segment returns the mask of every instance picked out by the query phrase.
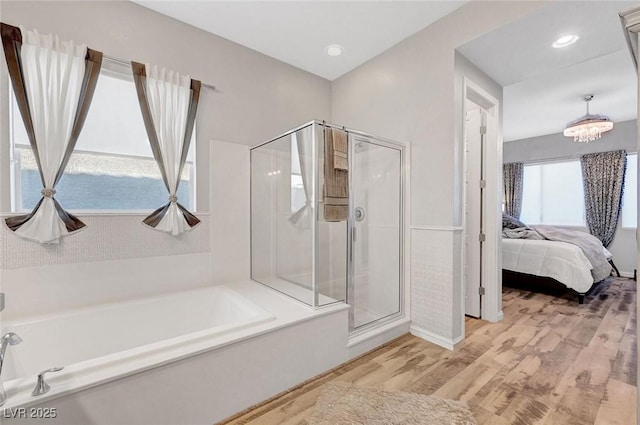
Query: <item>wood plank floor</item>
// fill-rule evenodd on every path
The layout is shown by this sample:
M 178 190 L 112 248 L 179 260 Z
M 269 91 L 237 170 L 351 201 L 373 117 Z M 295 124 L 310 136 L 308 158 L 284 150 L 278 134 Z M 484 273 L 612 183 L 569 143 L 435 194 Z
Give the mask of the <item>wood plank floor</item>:
M 532 425 L 536 424 L 571 425 L 630 425 L 636 423 L 636 281 L 622 278 L 609 278 L 588 295 L 584 305 L 579 305 L 571 294 L 549 295 L 508 288 L 503 289 L 504 321 L 494 324 L 474 319 L 466 319 L 466 339 L 451 352 L 410 335 L 404 336 L 385 346 L 226 422 L 230 424 L 306 424 L 323 384 L 334 381 L 350 382 L 359 386 L 435 395 L 466 402 L 481 425 Z

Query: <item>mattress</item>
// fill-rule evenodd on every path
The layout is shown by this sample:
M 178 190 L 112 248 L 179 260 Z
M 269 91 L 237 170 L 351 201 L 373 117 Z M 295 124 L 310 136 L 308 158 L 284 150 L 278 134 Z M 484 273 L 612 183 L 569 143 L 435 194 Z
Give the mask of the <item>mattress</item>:
M 592 265 L 578 246 L 564 242 L 544 240 L 502 239 L 502 267 L 507 270 L 539 276 L 549 277 L 580 293 L 586 293 L 594 283 L 591 273 Z M 605 249 L 605 254 L 609 259 L 612 255 Z

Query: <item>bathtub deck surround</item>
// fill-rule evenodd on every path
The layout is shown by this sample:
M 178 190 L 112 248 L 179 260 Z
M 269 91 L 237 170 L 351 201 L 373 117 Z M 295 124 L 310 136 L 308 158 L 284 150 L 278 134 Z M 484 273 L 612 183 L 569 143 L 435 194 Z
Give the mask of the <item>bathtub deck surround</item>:
M 137 355 L 139 350 L 146 346 L 152 351 L 162 351 L 172 347 L 186 347 L 190 342 L 275 319 L 272 314 L 225 286 L 213 286 L 175 293 L 95 306 L 54 315 L 38 316 L 14 322 L 6 321 L 2 327 L 21 334 L 25 342 L 5 366 L 5 380 L 28 377 L 55 365 L 70 365 L 118 354 L 117 361 L 121 362 L 130 350 Z M 98 344 L 94 335 L 99 335 Z M 53 332 L 57 329 L 65 332 Z
M 8 401 L 3 407 L 5 413 L 19 407 L 56 407 L 59 416 L 49 422 L 62 424 L 85 423 L 125 424 L 138 423 L 176 424 L 185 416 L 170 403 L 158 403 L 165 395 L 166 387 L 153 385 L 156 380 L 170 380 L 180 391 L 180 401 L 194 403 L 189 418 L 190 423 L 210 423 L 220 420 L 347 360 L 347 306 L 339 305 L 313 311 L 255 283 L 250 282 L 188 290 L 184 292 L 106 305 L 2 324 L 5 328 L 21 332 L 24 342 L 23 350 L 13 353 L 5 366 Z M 31 395 L 38 371 L 63 363 L 66 369 L 47 378 L 52 390 L 36 398 Z M 117 413 L 104 406 L 123 406 Z M 73 407 L 79 400 L 85 406 L 82 410 Z M 258 381 L 265 384 L 260 386 L 250 385 Z M 9 418 L 2 423 L 14 423 Z M 96 340 L 96 331 L 102 336 Z
M 348 306 L 339 304 L 313 310 L 257 283 L 242 282 L 228 285 L 219 285 L 158 296 L 102 305 L 44 316 L 20 319 L 2 325 L 21 333 L 24 343 L 11 348 L 23 348 L 7 358 L 6 373 L 8 402 L 3 406 L 3 424 L 21 424 L 20 419 L 7 419 L 11 411 L 21 407 L 47 408 L 56 407 L 58 417 L 50 420 L 51 424 L 120 424 L 143 423 L 168 424 L 184 423 L 185 415 L 171 403 L 157 403 L 166 397 L 167 387 L 156 382 L 169 382 L 179 393 L 180 404 L 189 403 L 188 423 L 214 423 L 245 409 L 408 332 L 409 319 L 402 319 L 353 339 L 348 336 Z M 51 391 L 37 397 L 31 396 L 38 372 L 56 365 L 65 365 L 65 369 L 46 378 Z M 116 412 L 107 406 L 119 406 Z M 96 331 L 102 336 L 96 340 Z

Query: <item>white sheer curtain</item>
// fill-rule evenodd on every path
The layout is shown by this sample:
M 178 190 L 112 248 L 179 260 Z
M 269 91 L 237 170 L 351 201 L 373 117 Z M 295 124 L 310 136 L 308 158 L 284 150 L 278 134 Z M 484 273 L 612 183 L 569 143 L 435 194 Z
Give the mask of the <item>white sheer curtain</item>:
M 31 218 L 14 232 L 22 237 L 42 243 L 57 243 L 61 237 L 70 234 L 64 222 L 59 216 L 54 200 L 56 178 L 60 169 L 71 139 L 71 134 L 82 89 L 85 72 L 86 45 L 77 45 L 70 41 L 61 42 L 55 35 L 43 35 L 35 31 L 26 31 L 21 28 L 23 40 L 20 54 L 27 97 L 37 145 L 37 157 L 44 186 L 42 192 L 43 200 Z
M 185 138 L 192 97 L 191 84 L 191 77 L 173 71 L 146 64 L 146 94 L 150 113 L 157 137 L 159 151 L 164 172 L 170 202 L 165 214 L 156 225 L 152 227 L 158 230 L 177 235 L 193 228 L 188 222 L 177 202 L 177 191 L 184 162 L 184 154 L 188 149 L 189 140 Z
M 312 223 L 312 216 L 311 195 L 312 197 L 311 185 L 313 181 L 313 166 L 312 147 L 313 137 L 312 133 L 313 129 L 313 124 L 296 132 L 291 136 L 296 139 L 299 160 L 305 198 L 305 204 L 289 218 L 289 221 L 300 228 L 310 228 Z

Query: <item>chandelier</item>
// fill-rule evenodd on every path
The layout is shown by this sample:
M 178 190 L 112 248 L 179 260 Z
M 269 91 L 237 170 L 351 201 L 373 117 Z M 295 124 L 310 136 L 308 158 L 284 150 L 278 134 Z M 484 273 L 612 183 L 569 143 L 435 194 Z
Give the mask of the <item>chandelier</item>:
M 566 137 L 573 137 L 574 142 L 587 143 L 599 139 L 603 133 L 612 129 L 614 124 L 609 117 L 602 115 L 589 113 L 589 102 L 593 99 L 594 95 L 587 95 L 583 98 L 586 103 L 586 114 L 582 117 L 575 120 L 569 123 L 563 133 Z

